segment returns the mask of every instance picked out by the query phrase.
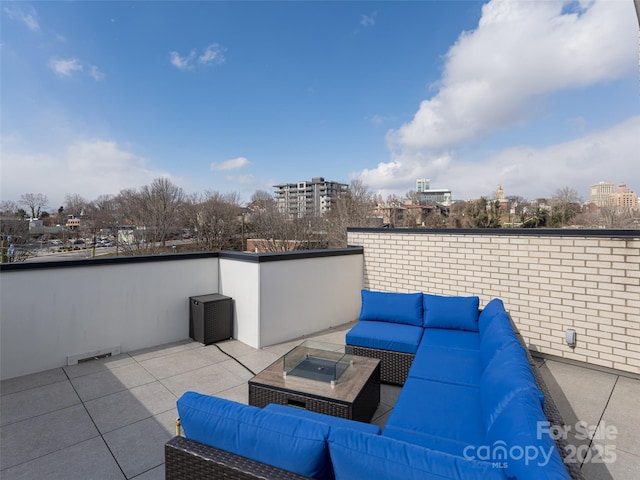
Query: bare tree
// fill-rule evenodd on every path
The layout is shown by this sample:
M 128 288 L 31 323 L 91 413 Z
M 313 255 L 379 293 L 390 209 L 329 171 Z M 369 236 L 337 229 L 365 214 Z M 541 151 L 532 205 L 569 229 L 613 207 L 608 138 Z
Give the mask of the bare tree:
M 28 208 L 31 214 L 31 218 L 39 218 L 41 213 L 43 209 L 47 208 L 48 203 L 48 199 L 46 195 L 38 193 L 36 194 L 32 193 L 29 193 L 21 195 L 19 203 L 24 206 Z
M 319 239 L 317 223 L 318 219 L 313 217 L 287 218 L 287 215 L 279 211 L 275 202 L 270 202 L 251 214 L 249 221 L 250 234 L 259 241 L 261 250 L 272 252 L 277 252 L 299 250 L 316 248 L 320 245 L 325 245 Z
M 129 240 L 123 244 L 124 251 L 130 253 L 153 253 L 159 251 L 160 247 L 164 247 L 169 234 L 180 229 L 180 210 L 183 205 L 185 197 L 183 190 L 165 178 L 158 178 L 153 181 L 151 185 L 146 185 L 137 190 L 123 190 L 117 199 L 123 217 L 122 222 L 131 224 L 135 227 L 129 236 Z
M 202 195 L 195 194 L 187 200 L 184 210 L 186 224 L 196 232 L 196 243 L 202 250 L 221 250 L 236 247 L 238 234 L 241 226 L 239 219 L 241 212 L 239 194 L 235 193 L 222 194 L 218 192 L 208 192 Z
M 640 211 L 626 208 L 611 206 L 603 206 L 596 212 L 590 212 L 584 213 L 576 218 L 574 222 L 593 228 L 609 228 L 613 229 L 620 228 L 634 228 L 640 218 Z
M 341 195 L 332 205 L 326 219 L 326 228 L 329 247 L 347 247 L 347 227 L 368 227 L 377 225 L 377 220 L 373 217 L 373 213 L 375 206 L 374 196 L 367 186 L 361 180 L 353 180 L 346 192 Z
M 85 210 L 88 204 L 87 200 L 79 194 L 69 194 L 69 193 L 65 195 L 65 203 L 64 210 L 68 215 L 72 215 L 75 217 L 80 217 Z
M 551 226 L 559 226 L 564 227 L 576 214 L 580 212 L 582 200 L 577 191 L 569 187 L 564 187 L 557 190 L 552 198 Z

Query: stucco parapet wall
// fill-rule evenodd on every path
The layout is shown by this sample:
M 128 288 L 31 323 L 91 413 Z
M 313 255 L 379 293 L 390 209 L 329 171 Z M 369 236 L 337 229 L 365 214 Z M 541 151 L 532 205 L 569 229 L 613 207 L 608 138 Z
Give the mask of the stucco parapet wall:
M 336 249 L 306 250 L 286 252 L 254 253 L 227 251 L 202 252 L 135 256 L 126 256 L 58 261 L 9 263 L 0 264 L 0 272 L 35 270 L 44 270 L 60 268 L 74 268 L 92 266 L 134 264 L 216 258 L 227 259 L 255 263 L 341 256 L 363 254 L 363 247 L 356 246 Z

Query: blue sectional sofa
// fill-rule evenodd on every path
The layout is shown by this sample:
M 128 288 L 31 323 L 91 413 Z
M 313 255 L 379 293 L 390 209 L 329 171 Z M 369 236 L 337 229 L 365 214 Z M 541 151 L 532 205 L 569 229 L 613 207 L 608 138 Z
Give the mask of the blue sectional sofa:
M 563 443 L 558 444 L 551 435 L 548 410 L 555 412 L 551 423 L 562 422 L 550 399 L 530 365 L 530 358 L 517 336 L 501 300 L 495 298 L 480 311 L 478 297 L 448 297 L 418 293 L 392 293 L 363 290 L 361 315 L 358 322 L 346 335 L 347 348 L 354 353 L 380 358 L 383 381 L 403 384 L 399 397 L 383 430 L 375 426 L 278 405 L 270 405 L 262 409 L 191 392 L 185 393 L 177 403 L 186 438 L 176 437 L 166 445 L 166 479 L 188 478 L 192 468 L 198 468 L 198 478 L 230 478 L 413 479 L 504 479 L 533 480 L 583 478 L 577 466 L 565 465 L 562 459 Z M 209 462 L 203 471 L 203 458 Z

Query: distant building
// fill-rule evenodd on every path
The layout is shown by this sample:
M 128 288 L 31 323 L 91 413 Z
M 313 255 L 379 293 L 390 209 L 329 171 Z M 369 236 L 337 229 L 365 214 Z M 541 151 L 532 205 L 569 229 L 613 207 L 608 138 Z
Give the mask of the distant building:
M 596 184 L 592 184 L 590 187 L 590 202 L 598 206 L 598 207 L 609 206 L 613 204 L 613 200 L 612 196 L 614 189 L 614 184 L 611 182 L 606 182 L 602 181 Z
M 503 187 L 499 184 L 497 185 L 496 194 L 496 200 L 502 201 L 505 200 L 505 195 Z
M 638 208 L 638 198 L 637 194 L 628 188 L 625 183 L 620 183 L 617 189 L 611 194 L 612 200 L 612 204 L 617 207 L 630 208 Z
M 450 189 L 431 189 L 419 192 L 418 193 L 418 197 L 421 205 L 432 205 L 437 204 L 450 205 L 452 202 L 452 193 Z
M 315 177 L 310 181 L 302 181 L 295 183 L 290 183 L 275 185 L 275 198 L 279 211 L 293 217 L 316 216 L 320 216 L 330 211 L 332 203 L 343 193 L 348 190 L 348 185 L 333 181 L 327 181 L 322 177 Z
M 426 179 L 422 178 L 424 179 L 417 179 L 416 182 L 416 192 L 424 192 L 429 190 L 430 188 L 430 179 Z

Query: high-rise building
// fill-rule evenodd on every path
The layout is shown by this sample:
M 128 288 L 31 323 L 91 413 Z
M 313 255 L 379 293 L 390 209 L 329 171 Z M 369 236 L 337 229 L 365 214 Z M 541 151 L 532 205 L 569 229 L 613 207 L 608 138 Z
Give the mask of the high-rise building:
M 637 194 L 628 188 L 625 183 L 620 183 L 618 187 L 611 195 L 613 200 L 612 204 L 617 207 L 632 208 L 638 208 L 638 198 Z
M 590 187 L 590 202 L 598 206 L 599 207 L 608 206 L 613 204 L 613 199 L 612 194 L 614 190 L 614 184 L 611 182 L 606 182 L 602 181 L 596 184 L 592 184 Z
M 327 181 L 322 177 L 315 177 L 310 181 L 300 181 L 296 183 L 290 183 L 275 185 L 275 197 L 279 211 L 292 217 L 317 216 L 323 215 L 329 211 L 332 204 L 339 195 L 347 191 L 349 185 L 332 181 Z
M 417 179 L 416 182 L 416 192 L 424 192 L 429 190 L 430 188 L 430 179 L 426 179 L 422 178 L 424 179 Z

